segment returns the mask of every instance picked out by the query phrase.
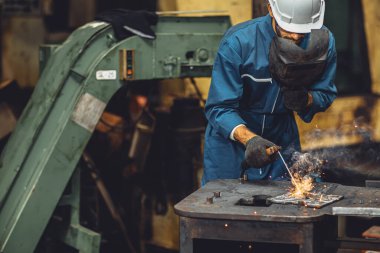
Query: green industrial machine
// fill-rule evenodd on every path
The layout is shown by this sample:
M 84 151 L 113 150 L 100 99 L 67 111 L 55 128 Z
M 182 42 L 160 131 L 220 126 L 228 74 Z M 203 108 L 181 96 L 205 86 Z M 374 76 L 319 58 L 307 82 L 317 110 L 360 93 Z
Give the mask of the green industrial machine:
M 64 201 L 72 207 L 71 225 L 62 237 L 63 241 L 82 252 L 99 252 L 100 235 L 79 225 L 78 194 L 74 194 L 79 183 L 72 182 L 72 197 L 64 199 L 63 193 L 71 178 L 75 181 L 74 175 L 81 156 L 109 100 L 119 88 L 137 80 L 144 80 L 210 76 L 215 55 L 222 36 L 230 25 L 229 17 L 169 17 L 161 16 L 156 26 L 152 27 L 157 36 L 155 40 L 149 40 L 134 36 L 121 41 L 116 41 L 111 25 L 103 22 L 93 22 L 79 28 L 61 45 L 49 48 L 41 57 L 51 56 L 42 60 L 44 70 L 32 96 L 0 158 L 0 252 L 9 253 L 33 252 L 58 204 Z

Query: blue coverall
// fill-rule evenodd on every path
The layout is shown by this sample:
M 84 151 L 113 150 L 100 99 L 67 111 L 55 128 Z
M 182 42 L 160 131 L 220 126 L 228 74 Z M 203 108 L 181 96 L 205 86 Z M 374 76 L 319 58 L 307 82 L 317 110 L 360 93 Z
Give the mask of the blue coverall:
M 275 34 L 271 22 L 271 17 L 269 15 L 245 22 L 232 27 L 227 31 L 222 40 L 216 57 L 212 74 L 212 79 L 205 110 L 208 123 L 205 133 L 204 160 L 204 172 L 202 184 L 215 179 L 235 179 L 240 177 L 241 163 L 244 158 L 245 147 L 240 143 L 231 139 L 230 134 L 237 125 L 244 124 L 253 132 L 282 147 L 282 153 L 287 161 L 293 152 L 300 149 L 299 135 L 293 112 L 284 106 L 282 93 L 278 84 L 271 76 L 268 65 L 269 50 L 272 39 Z M 334 82 L 336 67 L 335 39 L 330 31 L 327 65 L 322 77 L 319 81 L 309 87 L 309 91 L 313 98 L 313 104 L 304 112 L 298 114 L 304 122 L 310 122 L 315 114 L 326 110 L 336 97 L 337 91 Z M 288 175 L 283 163 L 278 159 L 273 163 L 262 168 L 250 168 L 247 172 L 249 180 L 286 180 Z M 308 36 L 306 36 L 300 46 L 305 46 Z

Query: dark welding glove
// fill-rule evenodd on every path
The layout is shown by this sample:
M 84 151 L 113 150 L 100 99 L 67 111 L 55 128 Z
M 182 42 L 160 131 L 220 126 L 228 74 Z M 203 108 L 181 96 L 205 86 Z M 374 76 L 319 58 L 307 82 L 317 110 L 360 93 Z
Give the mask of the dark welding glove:
M 276 156 L 278 150 L 280 150 L 280 147 L 269 141 L 259 136 L 256 136 L 252 138 L 246 143 L 245 158 L 246 163 L 251 167 L 257 168 L 261 168 L 271 163 L 275 160 Z M 268 153 L 267 149 L 270 148 Z
M 118 40 L 124 39 L 134 35 L 149 39 L 155 39 L 155 34 L 151 27 L 153 25 L 157 24 L 158 20 L 158 17 L 155 13 L 142 10 L 136 11 L 121 9 L 114 9 L 99 13 L 94 19 L 111 23 L 112 26 L 115 32 L 115 35 Z
M 283 94 L 284 101 L 285 107 L 296 112 L 301 112 L 306 110 L 310 103 L 309 98 L 309 94 L 306 88 L 298 87 L 300 88 L 294 89 L 292 88 L 282 87 L 281 90 Z

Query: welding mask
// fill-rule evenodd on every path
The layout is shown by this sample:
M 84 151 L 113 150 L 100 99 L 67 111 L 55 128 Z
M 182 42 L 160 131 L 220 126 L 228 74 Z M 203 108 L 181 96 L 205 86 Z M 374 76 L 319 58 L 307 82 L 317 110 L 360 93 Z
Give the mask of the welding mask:
M 269 56 L 269 66 L 272 76 L 281 86 L 295 89 L 301 87 L 308 87 L 320 79 L 326 67 L 329 43 L 329 32 L 324 29 L 320 29 L 316 30 L 312 30 L 309 37 L 309 40 L 305 49 L 290 40 L 275 36 L 271 42 Z

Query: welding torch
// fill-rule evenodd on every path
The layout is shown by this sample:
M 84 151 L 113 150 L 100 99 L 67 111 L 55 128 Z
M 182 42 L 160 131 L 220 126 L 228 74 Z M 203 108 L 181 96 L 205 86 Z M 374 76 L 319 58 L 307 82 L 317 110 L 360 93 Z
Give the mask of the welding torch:
M 275 145 L 275 146 L 270 147 L 265 150 L 267 156 L 270 157 L 274 155 L 280 151 L 281 149 L 281 147 Z M 241 169 L 240 178 L 244 178 L 245 171 L 250 168 L 250 167 L 246 159 L 244 159 L 241 164 Z

